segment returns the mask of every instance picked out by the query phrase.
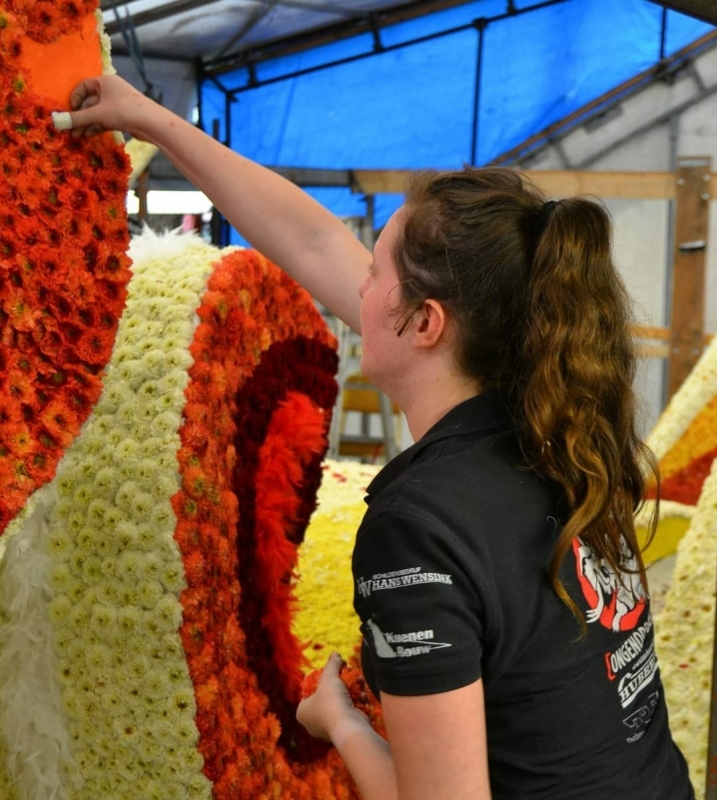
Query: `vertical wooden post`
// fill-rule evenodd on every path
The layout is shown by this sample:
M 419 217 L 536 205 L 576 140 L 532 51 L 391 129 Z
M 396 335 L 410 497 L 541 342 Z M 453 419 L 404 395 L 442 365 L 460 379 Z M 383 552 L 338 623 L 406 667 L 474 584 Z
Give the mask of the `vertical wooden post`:
M 706 256 L 708 235 L 711 171 L 711 157 L 706 157 L 679 158 L 676 178 L 675 249 L 672 288 L 671 347 L 669 366 L 668 395 L 672 396 L 683 382 L 702 353 L 704 333 L 704 304 Z
M 148 214 L 148 206 L 147 202 L 149 187 L 149 170 L 145 169 L 139 176 L 137 182 L 136 192 L 139 202 L 138 216 L 142 223 L 147 222 Z

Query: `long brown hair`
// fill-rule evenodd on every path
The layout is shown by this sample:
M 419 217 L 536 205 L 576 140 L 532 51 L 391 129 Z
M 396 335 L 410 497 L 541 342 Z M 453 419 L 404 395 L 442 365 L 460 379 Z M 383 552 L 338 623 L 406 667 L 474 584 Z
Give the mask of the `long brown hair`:
M 642 582 L 648 584 L 632 517 L 642 503 L 649 475 L 658 481 L 657 462 L 636 433 L 636 403 L 633 386 L 637 358 L 630 331 L 631 315 L 629 298 L 611 256 L 611 223 L 606 209 L 597 202 L 577 197 L 549 203 L 525 177 L 510 169 L 465 167 L 461 172 L 421 172 L 409 182 L 403 226 L 394 251 L 400 282 L 404 321 L 429 296 L 443 303 L 457 324 L 456 357 L 462 372 L 479 380 L 483 389 L 500 388 L 507 395 L 528 467 L 562 486 L 570 512 L 556 543 L 549 570 L 553 589 L 585 627 L 585 623 L 558 574 L 576 536 L 618 574 L 630 569 L 630 558 L 635 557 Z M 656 509 L 650 527 L 650 539 L 656 526 Z

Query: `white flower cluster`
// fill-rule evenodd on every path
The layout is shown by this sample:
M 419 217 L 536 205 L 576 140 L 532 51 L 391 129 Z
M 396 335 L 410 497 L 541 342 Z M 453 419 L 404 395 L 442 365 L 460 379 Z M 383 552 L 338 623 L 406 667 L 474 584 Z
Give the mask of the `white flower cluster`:
M 659 511 L 660 519 L 674 518 L 691 519 L 694 515 L 695 511 L 695 507 L 686 505 L 675 501 L 661 500 L 659 506 Z M 637 513 L 634 518 L 636 527 L 648 527 L 654 512 L 655 504 L 655 500 L 646 500 Z
M 130 160 L 132 170 L 128 181 L 131 187 L 149 165 L 152 159 L 157 153 L 159 149 L 156 145 L 138 139 L 132 138 L 126 144 L 125 148 Z
M 675 444 L 698 413 L 717 393 L 717 335 L 712 340 L 689 375 L 669 402 L 647 440 L 648 445 L 660 460 Z
M 712 471 L 706 480 L 689 529 L 678 545 L 676 564 L 664 608 L 655 621 L 657 651 L 670 714 L 670 722 L 675 740 L 687 759 L 693 784 L 699 795 L 705 785 L 713 652 L 717 550 L 717 463 L 713 463 Z
M 176 518 L 169 499 L 180 487 L 177 455 L 191 345 L 198 307 L 217 251 L 194 237 L 157 237 L 151 234 L 133 247 L 134 274 L 100 402 L 60 464 L 52 487 L 58 498 L 48 517 L 48 530 L 44 543 L 49 559 L 47 614 L 53 628 L 62 710 L 74 764 L 67 763 L 66 797 L 75 800 L 102 798 L 210 798 L 211 784 L 202 773 L 203 761 L 197 747 L 194 692 L 179 634 L 183 611 L 178 597 L 185 584 L 183 565 L 174 537 Z M 23 664 L 12 667 L 22 675 Z M 6 557 L 5 571 L 12 566 Z M 0 674 L 0 687 L 7 676 Z

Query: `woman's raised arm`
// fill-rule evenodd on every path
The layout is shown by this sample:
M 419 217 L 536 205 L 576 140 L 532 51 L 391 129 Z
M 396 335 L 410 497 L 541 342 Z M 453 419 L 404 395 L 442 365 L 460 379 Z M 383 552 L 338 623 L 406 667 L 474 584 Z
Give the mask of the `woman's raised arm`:
M 206 194 L 220 211 L 253 246 L 282 268 L 330 310 L 355 330 L 359 332 L 359 288 L 371 263 L 371 255 L 343 223 L 295 185 L 271 171 L 233 152 L 197 128 L 147 98 L 117 76 L 87 79 L 75 89 L 71 98 L 73 135 L 92 135 L 104 130 L 120 130 L 156 144 L 194 185 Z

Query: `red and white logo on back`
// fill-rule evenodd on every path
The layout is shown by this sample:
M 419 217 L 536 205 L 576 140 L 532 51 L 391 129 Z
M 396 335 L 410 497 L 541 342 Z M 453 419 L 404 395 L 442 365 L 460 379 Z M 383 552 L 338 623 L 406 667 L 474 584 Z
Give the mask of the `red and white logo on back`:
M 639 575 L 637 561 L 632 555 L 626 561 L 627 572 L 619 573 L 614 572 L 609 565 L 601 562 L 590 547 L 577 538 L 573 542 L 573 550 L 576 560 L 576 570 L 583 593 L 588 605 L 586 617 L 588 623 L 600 622 L 603 626 L 615 632 L 632 630 L 636 625 L 646 605 L 646 594 Z

